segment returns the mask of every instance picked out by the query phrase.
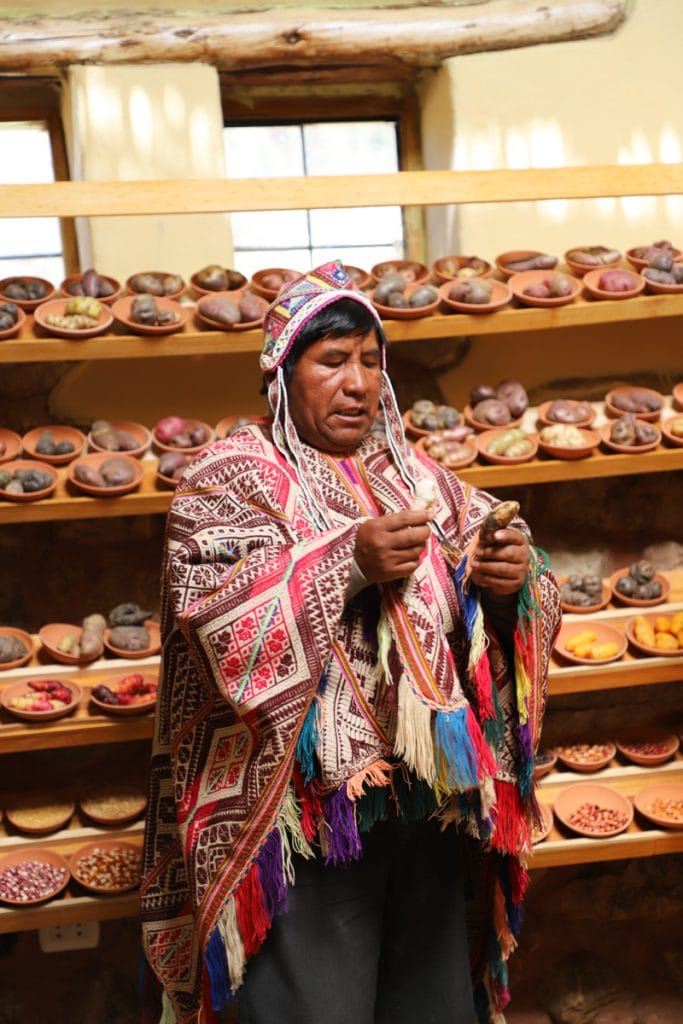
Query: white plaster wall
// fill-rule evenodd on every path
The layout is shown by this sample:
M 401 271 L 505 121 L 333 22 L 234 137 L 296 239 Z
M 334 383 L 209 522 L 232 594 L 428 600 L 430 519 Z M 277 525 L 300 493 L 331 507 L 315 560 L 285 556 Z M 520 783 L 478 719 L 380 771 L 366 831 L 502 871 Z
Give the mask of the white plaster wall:
M 425 74 L 422 85 L 422 129 L 427 169 L 485 169 L 663 162 L 680 162 L 683 158 L 683 115 L 678 86 L 683 25 L 682 0 L 636 0 L 628 20 L 613 36 L 453 58 L 438 72 Z M 636 198 L 461 206 L 456 215 L 448 207 L 430 216 L 430 258 L 452 252 L 474 252 L 486 258 L 514 248 L 537 248 L 560 254 L 575 244 L 603 244 L 626 248 L 662 237 L 683 241 L 683 197 Z

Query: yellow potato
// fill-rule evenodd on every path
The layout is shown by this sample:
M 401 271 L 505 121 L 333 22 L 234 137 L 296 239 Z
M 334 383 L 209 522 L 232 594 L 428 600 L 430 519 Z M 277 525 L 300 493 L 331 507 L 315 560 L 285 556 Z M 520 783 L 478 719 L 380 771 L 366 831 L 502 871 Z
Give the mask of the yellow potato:
M 679 630 L 676 635 L 678 643 L 679 648 L 683 648 L 683 629 Z
M 653 627 L 644 616 L 640 615 L 634 619 L 634 634 L 637 641 L 647 646 L 654 646 L 655 636 L 655 632 Z
M 605 642 L 593 644 L 590 649 L 590 657 L 598 660 L 612 657 L 618 652 L 619 648 L 618 644 L 613 641 L 605 641 Z
M 654 628 L 656 633 L 665 632 L 671 632 L 671 617 L 666 615 L 659 615 L 655 617 Z
M 576 652 L 577 646 L 593 643 L 598 639 L 595 633 L 589 630 L 583 630 L 572 636 L 565 642 L 565 649 L 571 652 Z
M 672 617 L 671 622 L 671 633 L 677 634 L 683 630 L 683 611 L 675 613 Z
M 573 653 L 576 657 L 583 658 L 592 658 L 591 651 L 595 643 L 595 640 L 589 640 L 575 646 Z
M 661 632 L 656 635 L 654 646 L 659 649 L 670 650 L 677 650 L 679 645 L 676 637 L 669 633 L 665 632 Z

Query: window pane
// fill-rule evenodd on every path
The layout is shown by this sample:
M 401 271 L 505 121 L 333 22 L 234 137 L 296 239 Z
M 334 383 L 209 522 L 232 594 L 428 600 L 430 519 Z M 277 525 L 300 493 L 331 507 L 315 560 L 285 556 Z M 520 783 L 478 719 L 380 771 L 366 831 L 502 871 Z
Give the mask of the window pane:
M 403 246 L 387 246 L 347 247 L 321 248 L 313 249 L 311 257 L 311 266 L 316 266 L 334 259 L 339 259 L 346 265 L 352 265 L 369 273 L 374 265 L 385 261 L 403 258 Z
M 272 126 L 252 126 L 228 127 L 224 129 L 224 150 L 227 177 L 236 178 L 257 177 L 301 176 L 305 173 L 301 130 L 299 125 L 276 125 Z
M 235 213 L 230 216 L 233 234 L 233 242 L 235 249 L 269 248 L 281 245 L 289 247 L 309 247 L 309 231 L 307 211 L 269 211 L 250 213 Z
M 311 265 L 310 249 L 264 249 L 263 250 L 235 252 L 235 268 L 249 278 L 255 271 L 270 268 L 278 268 L 295 270 L 303 273 L 310 269 Z
M 311 175 L 377 173 L 390 173 L 398 170 L 398 161 L 395 123 L 373 121 L 369 122 L 336 122 L 309 124 L 303 125 L 303 132 L 306 156 L 306 172 Z
M 401 211 L 399 207 L 377 207 L 375 208 L 355 208 L 331 210 L 314 210 L 310 211 L 311 240 L 313 245 L 319 247 L 338 243 L 344 245 L 373 244 L 402 244 L 403 233 Z

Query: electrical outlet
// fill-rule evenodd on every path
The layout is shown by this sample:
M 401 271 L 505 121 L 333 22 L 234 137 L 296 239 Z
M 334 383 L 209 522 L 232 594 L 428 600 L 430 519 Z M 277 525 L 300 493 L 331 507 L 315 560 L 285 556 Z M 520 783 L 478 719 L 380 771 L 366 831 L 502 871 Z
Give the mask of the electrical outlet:
M 39 930 L 39 942 L 41 950 L 46 953 L 82 949 L 96 948 L 99 942 L 99 921 L 78 922 L 41 928 Z

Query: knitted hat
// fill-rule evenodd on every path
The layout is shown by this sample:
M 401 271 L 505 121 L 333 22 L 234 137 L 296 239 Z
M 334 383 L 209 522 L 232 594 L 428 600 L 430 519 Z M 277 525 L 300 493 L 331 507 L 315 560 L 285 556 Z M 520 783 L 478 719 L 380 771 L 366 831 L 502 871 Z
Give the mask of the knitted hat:
M 287 284 L 267 309 L 264 320 L 264 342 L 259 365 L 264 372 L 272 372 L 283 364 L 299 331 L 319 310 L 343 298 L 349 298 L 366 307 L 372 314 L 377 324 L 380 338 L 384 338 L 380 317 L 369 299 L 355 288 L 339 260 L 329 262 Z M 382 361 L 384 366 L 384 346 L 382 346 Z

